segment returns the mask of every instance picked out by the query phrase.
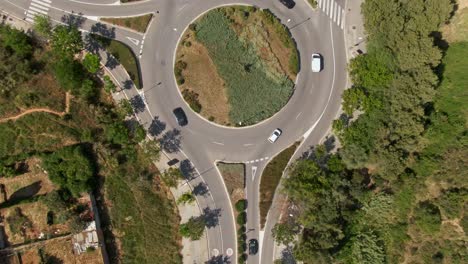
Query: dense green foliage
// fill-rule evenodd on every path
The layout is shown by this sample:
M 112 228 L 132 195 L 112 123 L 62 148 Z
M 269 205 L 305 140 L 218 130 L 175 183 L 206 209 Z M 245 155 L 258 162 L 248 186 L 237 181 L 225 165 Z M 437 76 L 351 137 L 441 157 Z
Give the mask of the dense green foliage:
M 76 145 L 78 146 L 65 147 L 49 155 L 46 155 L 43 159 L 43 168 L 47 171 L 48 175 L 52 182 L 65 189 L 69 190 L 73 195 L 78 197 L 82 192 L 91 191 L 93 186 L 95 169 L 93 164 L 89 159 L 84 149 L 81 145 Z
M 91 74 L 95 74 L 100 68 L 100 59 L 98 55 L 87 53 L 89 54 L 86 54 L 83 60 L 83 65 Z
M 467 43 L 453 43 L 443 52 L 437 45 L 443 43 L 436 33 L 441 25 L 447 21 L 453 9 L 453 3 L 449 1 L 422 0 L 404 1 L 366 0 L 362 6 L 368 39 L 368 53 L 354 58 L 350 64 L 350 73 L 354 86 L 343 94 L 343 108 L 345 117 L 334 123 L 333 128 L 342 145 L 336 154 L 325 154 L 318 147 L 310 157 L 295 164 L 284 188 L 294 204 L 298 206 L 301 213 L 298 221 L 304 228 L 294 252 L 297 259 L 309 263 L 462 263 L 468 262 L 466 248 L 466 234 L 459 227 L 466 226 L 466 210 L 468 202 L 466 178 L 468 150 L 466 105 L 468 80 Z
M 211 11 L 199 20 L 196 25 L 196 39 L 202 43 L 208 50 L 209 54 L 217 68 L 219 74 L 226 83 L 228 98 L 230 105 L 230 118 L 236 125 L 247 125 L 255 123 L 271 116 L 283 107 L 288 100 L 292 92 L 293 82 L 286 77 L 280 80 L 270 77 L 267 72 L 259 57 L 251 46 L 246 46 L 239 38 L 231 27 L 228 19 L 222 11 L 217 9 Z
M 53 30 L 51 38 L 51 42 L 54 53 L 58 55 L 56 56 L 71 58 L 77 53 L 83 49 L 83 43 L 81 33 L 77 27 L 73 26 L 57 25 Z

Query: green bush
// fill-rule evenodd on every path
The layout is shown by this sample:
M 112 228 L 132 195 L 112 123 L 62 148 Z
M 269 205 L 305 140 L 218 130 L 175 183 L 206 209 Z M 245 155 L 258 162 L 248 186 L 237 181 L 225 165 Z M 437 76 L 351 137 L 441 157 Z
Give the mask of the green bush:
M 420 203 L 414 210 L 414 216 L 415 224 L 424 232 L 428 234 L 433 234 L 439 231 L 441 223 L 441 217 L 439 208 L 435 205 L 429 202 L 425 201 Z
M 237 224 L 242 225 L 244 225 L 246 223 L 247 217 L 246 213 L 244 212 L 240 212 L 242 213 L 239 213 L 236 219 Z
M 242 199 L 238 201 L 237 201 L 235 205 L 236 210 L 239 212 L 244 212 L 242 211 L 246 210 L 247 206 L 247 200 L 243 199 Z
M 77 145 L 75 146 L 65 147 L 51 154 L 44 156 L 42 166 L 46 170 L 51 181 L 63 188 L 69 190 L 76 198 L 83 192 L 91 191 L 94 187 L 95 178 L 94 177 L 95 167 L 89 156 L 81 145 Z
M 192 110 L 200 114 L 202 107 L 198 99 L 198 97 L 199 95 L 195 92 L 191 90 L 187 89 L 183 89 L 182 93 L 184 100 L 188 103 Z

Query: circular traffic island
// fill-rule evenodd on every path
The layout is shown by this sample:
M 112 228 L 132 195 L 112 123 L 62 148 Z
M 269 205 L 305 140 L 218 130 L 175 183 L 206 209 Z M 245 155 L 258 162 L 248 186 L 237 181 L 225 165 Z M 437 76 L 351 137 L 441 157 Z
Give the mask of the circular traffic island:
M 178 46 L 174 68 L 175 77 L 179 88 L 184 99 L 192 109 L 210 121 L 227 126 L 246 126 L 255 124 L 270 117 L 280 110 L 287 103 L 293 92 L 295 78 L 299 70 L 299 55 L 295 43 L 290 34 L 289 30 L 268 10 L 264 10 L 249 6 L 229 6 L 211 10 L 192 23 L 183 34 Z

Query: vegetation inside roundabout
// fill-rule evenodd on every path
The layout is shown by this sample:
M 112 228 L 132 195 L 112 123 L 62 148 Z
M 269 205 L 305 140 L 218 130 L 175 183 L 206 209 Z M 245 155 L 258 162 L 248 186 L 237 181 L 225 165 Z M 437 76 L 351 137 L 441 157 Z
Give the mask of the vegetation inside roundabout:
M 175 76 L 183 97 L 193 110 L 209 120 L 225 126 L 243 126 L 252 125 L 272 116 L 286 104 L 293 93 L 294 81 L 299 70 L 299 56 L 296 45 L 289 31 L 274 14 L 269 11 L 250 6 L 230 6 L 214 9 L 205 14 L 189 26 L 179 42 L 174 69 Z

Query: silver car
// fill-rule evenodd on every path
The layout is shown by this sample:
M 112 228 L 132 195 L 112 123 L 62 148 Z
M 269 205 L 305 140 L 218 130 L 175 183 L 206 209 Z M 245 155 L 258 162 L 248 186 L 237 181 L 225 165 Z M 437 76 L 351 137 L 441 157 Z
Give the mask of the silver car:
M 279 138 L 282 133 L 283 132 L 279 129 L 275 129 L 268 139 L 271 143 L 272 143 L 276 142 L 278 138 Z

